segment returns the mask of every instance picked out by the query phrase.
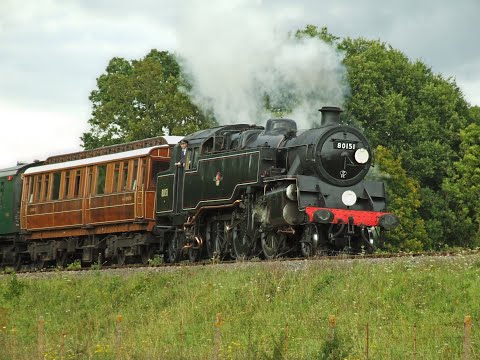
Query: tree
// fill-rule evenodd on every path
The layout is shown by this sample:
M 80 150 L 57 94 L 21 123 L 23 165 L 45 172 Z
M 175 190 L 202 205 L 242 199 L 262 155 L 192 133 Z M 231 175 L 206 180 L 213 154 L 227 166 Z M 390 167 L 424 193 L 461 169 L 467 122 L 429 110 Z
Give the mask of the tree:
M 211 126 L 214 122 L 212 118 L 202 113 L 190 100 L 189 96 L 182 89 L 188 88 L 188 84 L 183 79 L 179 65 L 172 54 L 162 51 L 153 50 L 142 59 L 130 61 L 120 58 L 113 58 L 109 63 L 104 74 L 97 79 L 97 89 L 92 91 L 89 98 L 93 104 L 92 116 L 89 120 L 90 130 L 81 137 L 83 147 L 87 149 L 163 135 L 184 135 Z
M 455 214 L 454 221 L 449 225 L 450 235 L 453 245 L 467 246 L 471 247 L 480 246 L 480 211 L 478 207 L 478 199 L 480 199 L 480 116 L 476 118 L 476 123 L 471 124 L 463 131 L 461 131 L 461 157 L 459 161 L 455 162 L 449 174 L 450 176 L 444 179 L 443 188 L 450 207 Z
M 391 250 L 417 251 L 430 247 L 430 242 L 425 228 L 425 224 L 418 211 L 420 206 L 420 188 L 418 182 L 408 176 L 406 172 L 402 167 L 400 159 L 396 159 L 391 151 L 381 145 L 376 148 L 376 154 L 381 177 L 386 183 L 389 210 L 398 216 L 400 221 L 400 225 L 386 233 L 386 247 Z

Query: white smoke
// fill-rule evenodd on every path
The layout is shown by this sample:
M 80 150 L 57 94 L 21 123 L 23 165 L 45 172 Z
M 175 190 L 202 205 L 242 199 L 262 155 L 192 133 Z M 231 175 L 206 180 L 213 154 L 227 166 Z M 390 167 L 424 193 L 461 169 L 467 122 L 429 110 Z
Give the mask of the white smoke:
M 301 127 L 310 127 L 313 120 L 319 120 L 318 108 L 325 105 L 342 106 L 344 95 L 348 90 L 344 68 L 341 63 L 342 57 L 333 47 L 316 38 L 297 39 L 285 31 L 285 23 L 301 16 L 302 12 L 296 8 L 285 9 L 281 12 L 267 12 L 261 1 L 249 0 L 218 0 L 204 1 L 186 0 L 184 17 L 180 21 L 177 52 L 180 56 L 182 65 L 193 85 L 190 95 L 200 108 L 212 111 L 219 122 L 223 124 L 236 123 L 263 123 L 272 115 L 265 112 L 265 94 L 269 97 L 272 106 L 289 100 L 293 112 L 287 116 L 295 118 Z

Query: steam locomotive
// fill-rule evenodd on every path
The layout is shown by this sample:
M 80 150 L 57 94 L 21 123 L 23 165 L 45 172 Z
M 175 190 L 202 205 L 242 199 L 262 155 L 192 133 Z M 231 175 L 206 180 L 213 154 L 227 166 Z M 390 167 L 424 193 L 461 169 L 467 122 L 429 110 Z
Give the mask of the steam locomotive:
M 286 119 L 269 119 L 264 127 L 253 125 L 229 125 L 197 132 L 186 137 L 188 144 L 185 166 L 176 166 L 172 159 L 170 170 L 158 175 L 156 210 L 157 225 L 154 230 L 164 241 L 166 260 L 176 262 L 187 255 L 192 262 L 203 256 L 225 258 L 247 258 L 260 255 L 268 259 L 300 252 L 304 257 L 344 249 L 355 252 L 373 250 L 370 228 L 390 229 L 399 223 L 396 216 L 386 212 L 386 199 L 384 182 L 363 180 L 372 163 L 372 151 L 366 138 L 355 128 L 340 124 L 340 108 L 323 106 L 321 127 L 314 129 L 299 131 L 294 120 Z M 178 147 L 172 158 L 180 158 Z
M 194 261 L 204 258 L 224 258 L 245 259 L 259 256 L 268 259 L 301 253 L 305 257 L 346 249 L 354 252 L 373 251 L 371 229 L 389 229 L 398 224 L 398 217 L 386 211 L 385 185 L 381 182 L 363 180 L 372 163 L 372 151 L 368 142 L 361 132 L 352 127 L 340 124 L 340 108 L 323 106 L 321 126 L 312 130 L 298 130 L 295 121 L 288 119 L 271 119 L 263 126 L 239 124 L 222 126 L 193 133 L 182 139 L 188 145 L 184 154 L 179 142 L 182 138 L 168 136 L 48 158 L 44 161 L 0 170 L 0 266 L 13 266 L 17 268 L 27 265 L 39 268 L 52 264 L 63 266 L 74 260 L 81 260 L 83 264 L 141 262 L 146 263 L 156 255 L 163 255 L 167 262 L 177 262 L 184 258 Z

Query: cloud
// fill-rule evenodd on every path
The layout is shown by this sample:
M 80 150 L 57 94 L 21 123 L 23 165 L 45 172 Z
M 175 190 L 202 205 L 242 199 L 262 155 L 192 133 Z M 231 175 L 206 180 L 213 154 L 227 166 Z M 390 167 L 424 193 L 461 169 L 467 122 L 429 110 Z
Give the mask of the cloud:
M 170 48 L 174 46 L 175 40 L 173 29 L 155 20 L 153 14 L 139 13 L 129 16 L 128 21 L 123 21 L 118 14 L 114 15 L 115 6 L 111 8 L 112 12 L 108 13 L 106 8 L 95 8 L 96 12 L 86 6 L 87 3 L 71 1 L 47 0 L 42 2 L 27 0 L 21 3 L 8 1 L 0 7 L 2 29 L 9 29 L 0 33 L 0 56 L 1 60 L 0 75 L 2 82 L 0 89 L 0 98 L 6 100 L 25 105 L 24 99 L 28 98 L 39 104 L 43 103 L 50 107 L 52 103 L 86 103 L 90 91 L 95 87 L 95 77 L 102 73 L 110 59 L 115 56 L 122 56 L 130 59 L 144 56 L 152 48 Z
M 51 155 L 80 150 L 78 135 L 86 130 L 86 123 L 78 121 L 68 113 L 56 111 L 44 111 L 33 108 L 28 110 L 21 108 L 14 107 L 0 102 L 0 118 L 5 131 L 0 132 L 0 142 L 2 146 L 1 151 L 0 168 L 14 166 L 17 161 L 24 162 L 30 162 L 36 159 L 42 160 Z M 9 130 L 9 125 L 23 130 L 14 132 Z

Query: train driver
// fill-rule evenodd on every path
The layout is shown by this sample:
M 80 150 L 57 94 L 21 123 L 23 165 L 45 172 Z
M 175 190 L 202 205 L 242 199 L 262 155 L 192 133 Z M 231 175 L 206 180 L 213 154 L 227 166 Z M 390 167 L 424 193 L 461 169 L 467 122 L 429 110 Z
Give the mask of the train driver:
M 188 144 L 188 140 L 183 139 L 180 141 L 181 153 L 180 161 L 175 163 L 175 165 L 184 167 L 186 162 L 186 153 Z

